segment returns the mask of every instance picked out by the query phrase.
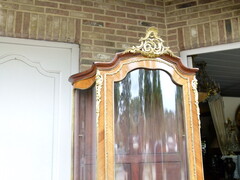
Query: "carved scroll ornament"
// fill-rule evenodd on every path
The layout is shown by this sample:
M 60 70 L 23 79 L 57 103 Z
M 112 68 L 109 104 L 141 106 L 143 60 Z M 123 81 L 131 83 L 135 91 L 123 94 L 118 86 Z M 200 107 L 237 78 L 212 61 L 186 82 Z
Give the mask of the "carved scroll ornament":
M 124 53 L 130 52 L 133 53 L 141 53 L 141 54 L 150 58 L 154 58 L 164 54 L 167 54 L 171 56 L 175 57 L 175 56 L 171 50 L 170 51 L 169 47 L 165 47 L 163 44 L 164 41 L 158 36 L 158 32 L 157 28 L 153 27 L 150 27 L 146 32 L 146 34 L 144 38 L 143 37 L 138 40 L 142 43 L 138 46 L 134 46 L 131 48 L 126 50 Z

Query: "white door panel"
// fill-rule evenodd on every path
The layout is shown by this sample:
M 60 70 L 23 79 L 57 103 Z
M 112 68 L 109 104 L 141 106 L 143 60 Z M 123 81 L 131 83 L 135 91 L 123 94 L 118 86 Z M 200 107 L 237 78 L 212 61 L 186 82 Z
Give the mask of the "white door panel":
M 67 78 L 72 74 L 77 72 L 78 48 L 76 45 L 70 45 L 62 43 L 51 43 L 26 40 L 20 40 L 8 38 L 0 38 L 0 180 L 13 180 L 17 179 L 32 180 L 69 180 L 71 168 L 71 96 L 72 88 Z

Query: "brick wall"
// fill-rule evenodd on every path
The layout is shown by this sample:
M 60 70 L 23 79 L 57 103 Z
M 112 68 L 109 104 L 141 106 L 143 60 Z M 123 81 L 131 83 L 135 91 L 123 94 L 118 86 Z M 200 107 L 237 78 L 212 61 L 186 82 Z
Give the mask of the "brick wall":
M 183 50 L 214 45 L 240 41 L 240 0 L 165 0 L 166 21 L 167 29 L 167 39 L 168 45 L 176 52 Z
M 81 62 L 81 70 L 88 68 L 93 61 L 107 61 L 111 60 L 115 53 L 123 50 L 130 46 L 138 44 L 138 40 L 149 26 L 155 26 L 159 28 L 160 35 L 177 55 L 182 50 L 225 43 L 231 42 L 240 41 L 240 0 L 136 0 L 132 1 L 120 0 L 0 0 L 0 36 L 4 36 L 63 42 L 67 42 L 80 44 L 81 50 L 80 58 Z
M 81 70 L 88 68 L 92 63 L 94 61 L 110 61 L 116 52 L 121 51 L 134 44 L 138 43 L 139 37 L 143 36 L 143 34 L 148 26 L 157 26 L 160 30 L 160 34 L 165 40 L 165 22 L 163 0 L 137 0 L 133 1 L 113 0 L 93 0 L 89 1 L 81 0 L 0 0 L 0 36 L 24 38 L 75 43 L 80 44 L 80 50 Z

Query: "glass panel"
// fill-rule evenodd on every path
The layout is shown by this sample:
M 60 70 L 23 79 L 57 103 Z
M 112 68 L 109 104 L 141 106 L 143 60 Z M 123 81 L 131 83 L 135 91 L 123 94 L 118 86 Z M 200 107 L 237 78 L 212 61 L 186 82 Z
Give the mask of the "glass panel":
M 186 152 L 183 119 L 183 112 L 182 87 L 174 83 L 166 72 L 161 70 L 154 70 L 138 69 L 129 73 L 122 81 L 114 83 L 115 129 L 115 180 L 163 180 L 180 179 L 185 180 L 187 179 L 186 162 Z

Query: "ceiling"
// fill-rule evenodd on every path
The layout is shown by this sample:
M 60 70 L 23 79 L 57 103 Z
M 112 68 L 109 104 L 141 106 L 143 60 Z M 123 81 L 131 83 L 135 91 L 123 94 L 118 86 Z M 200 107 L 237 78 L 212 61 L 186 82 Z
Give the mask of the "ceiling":
M 194 63 L 202 61 L 206 61 L 206 69 L 205 69 L 210 78 L 214 80 L 217 83 L 219 83 L 221 91 L 221 95 L 223 96 L 240 97 L 240 48 L 238 49 L 228 50 L 201 54 L 194 56 L 193 55 L 193 59 Z

